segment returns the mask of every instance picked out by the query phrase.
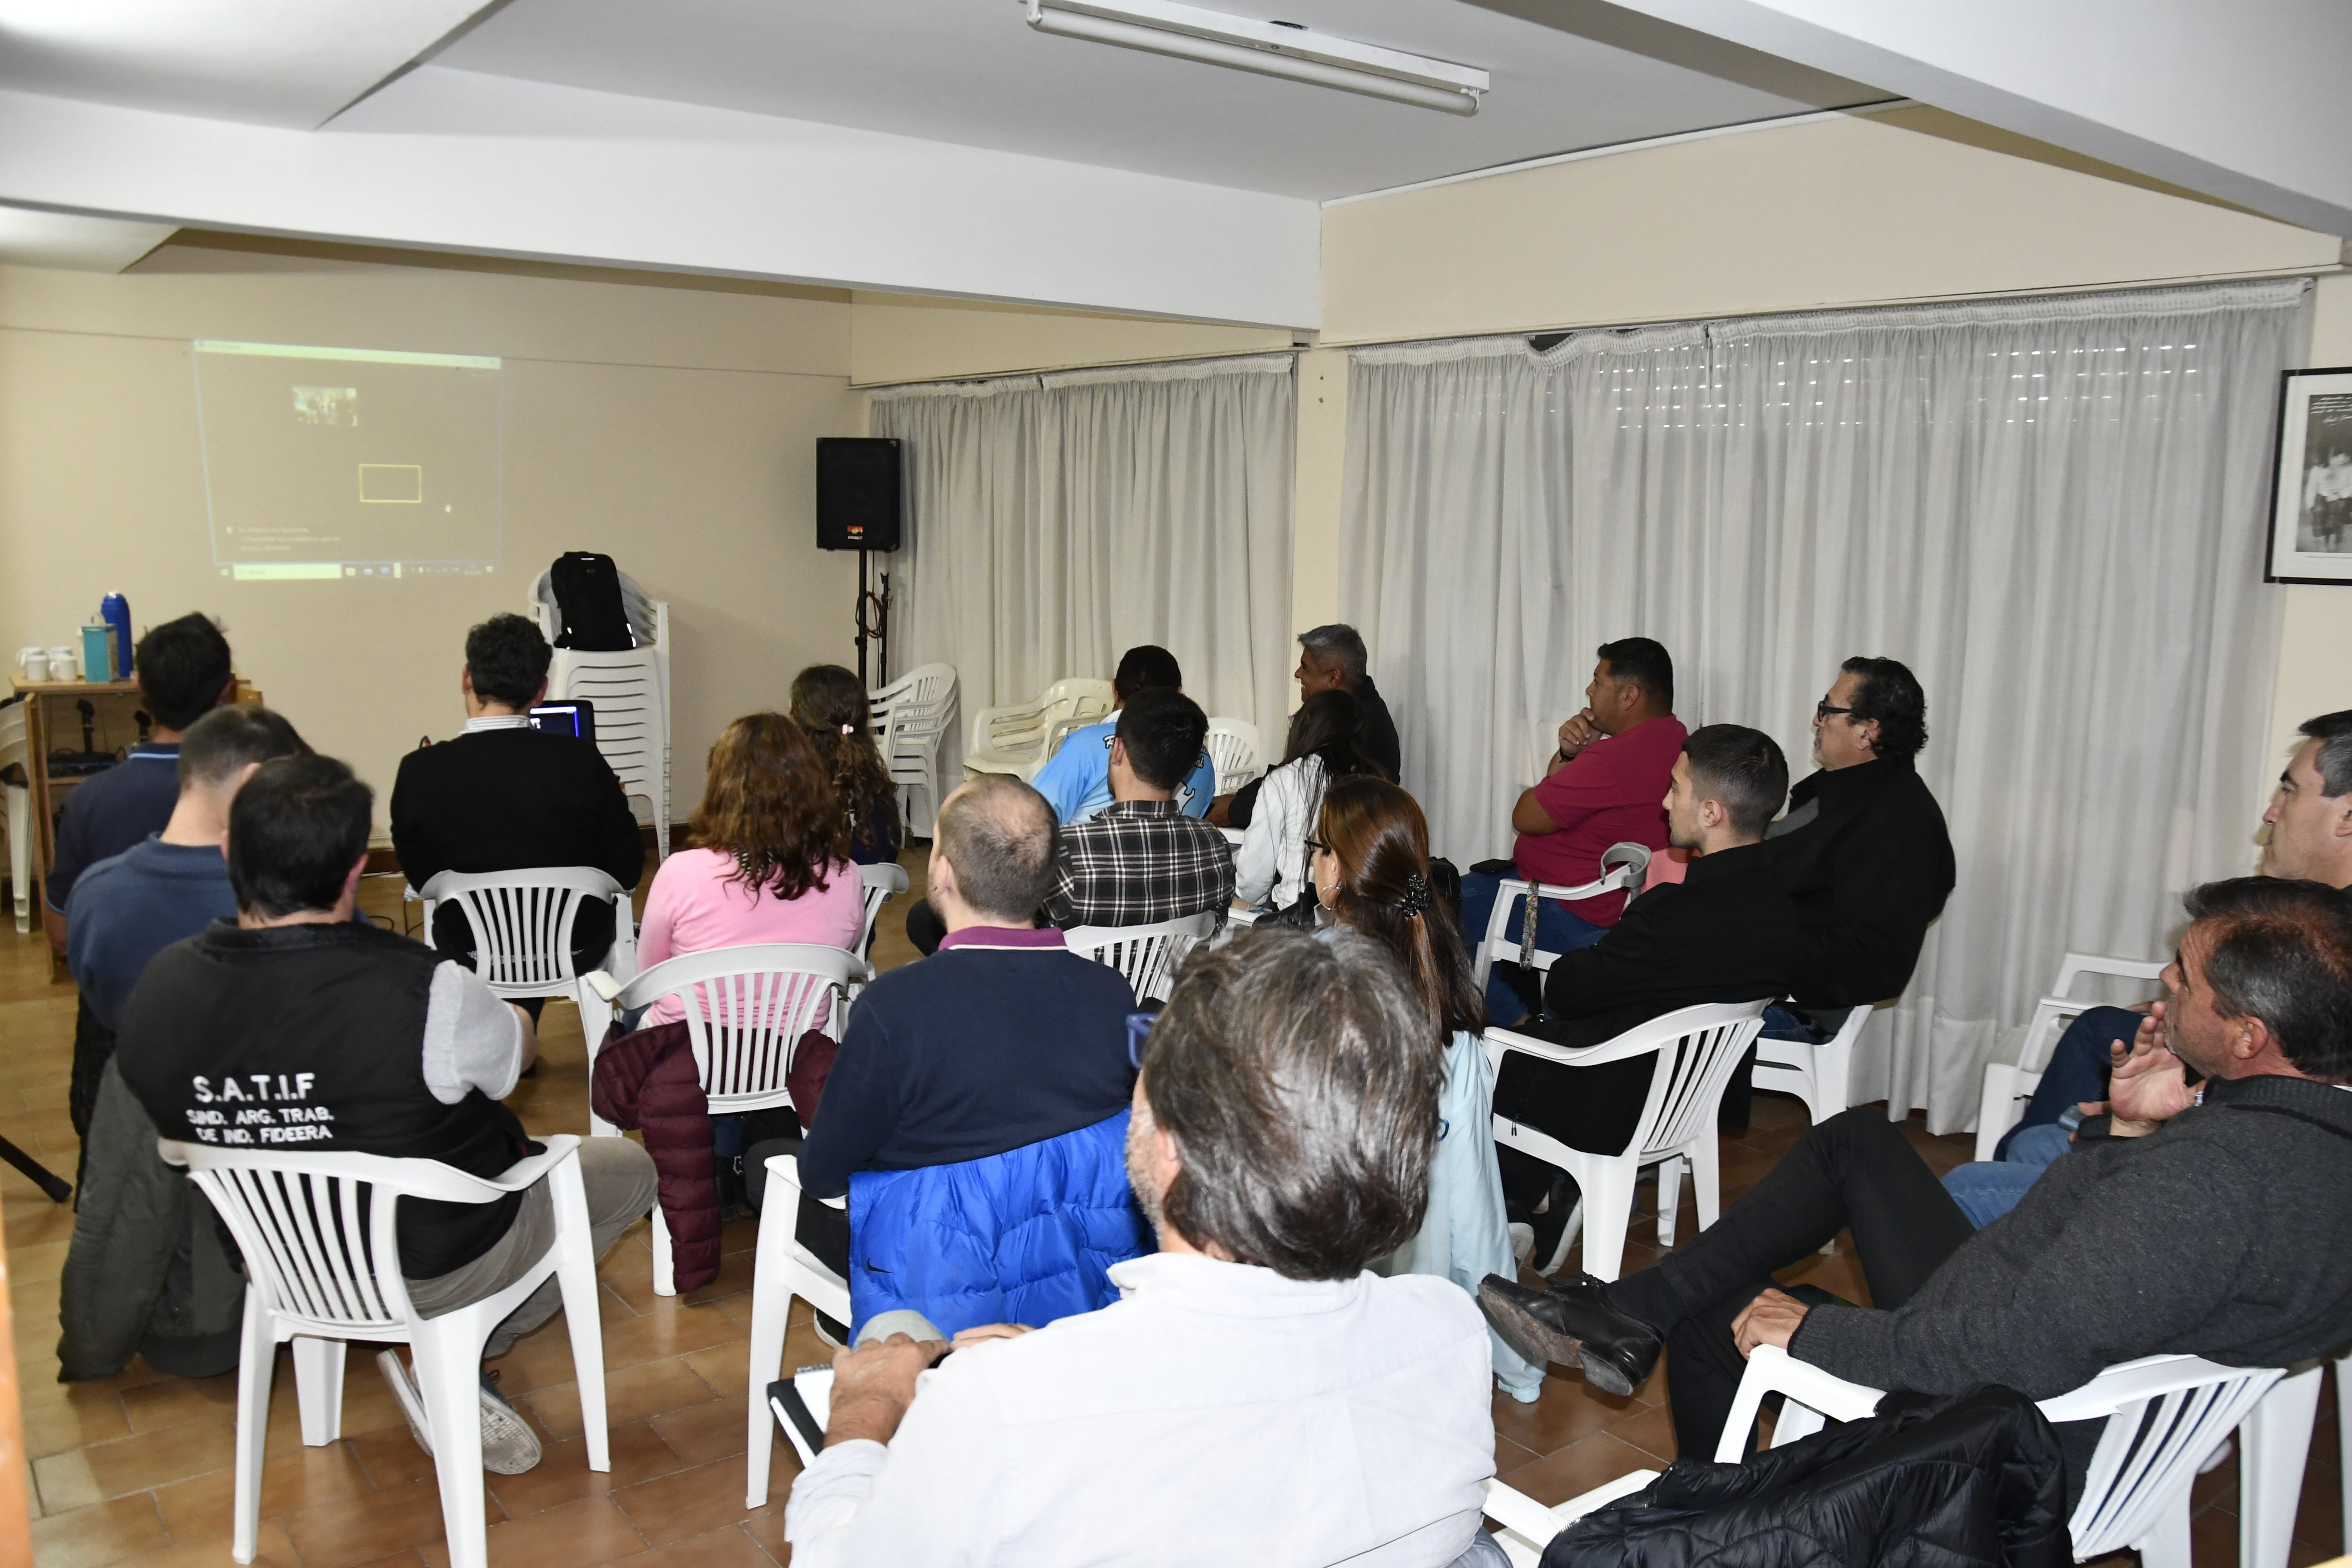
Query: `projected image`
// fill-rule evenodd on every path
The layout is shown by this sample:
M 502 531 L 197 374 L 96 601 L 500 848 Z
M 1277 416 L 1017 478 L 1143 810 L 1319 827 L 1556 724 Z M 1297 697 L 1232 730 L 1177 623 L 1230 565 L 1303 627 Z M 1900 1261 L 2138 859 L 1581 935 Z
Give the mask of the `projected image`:
M 225 575 L 245 580 L 402 577 L 488 572 L 499 555 L 502 466 L 502 363 L 495 358 L 198 340 L 193 349 L 214 558 Z

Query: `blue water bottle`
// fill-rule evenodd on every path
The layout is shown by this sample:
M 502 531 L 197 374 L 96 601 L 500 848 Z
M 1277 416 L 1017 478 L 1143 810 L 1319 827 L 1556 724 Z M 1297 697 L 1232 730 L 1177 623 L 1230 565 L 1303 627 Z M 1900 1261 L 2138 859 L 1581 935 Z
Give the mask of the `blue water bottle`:
M 112 651 L 110 679 L 118 680 L 130 679 L 132 668 L 132 646 L 130 611 L 125 595 L 116 593 L 108 595 L 102 599 L 100 615 L 111 630 Z

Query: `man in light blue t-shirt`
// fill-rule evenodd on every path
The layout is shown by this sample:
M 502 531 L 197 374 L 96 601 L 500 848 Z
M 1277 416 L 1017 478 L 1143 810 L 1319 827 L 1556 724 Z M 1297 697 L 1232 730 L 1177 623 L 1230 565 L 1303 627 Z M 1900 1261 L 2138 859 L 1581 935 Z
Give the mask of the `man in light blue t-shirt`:
M 1032 784 L 1045 797 L 1065 826 L 1087 820 L 1112 802 L 1108 760 L 1117 728 L 1116 717 L 1068 734 L 1055 754 L 1034 777 Z M 1121 707 L 1135 694 L 1146 689 L 1181 689 L 1181 668 L 1173 655 L 1160 647 L 1146 645 L 1128 650 L 1112 679 L 1117 705 Z M 1205 750 L 1174 796 L 1182 812 L 1195 817 L 1205 816 L 1214 795 L 1214 768 Z

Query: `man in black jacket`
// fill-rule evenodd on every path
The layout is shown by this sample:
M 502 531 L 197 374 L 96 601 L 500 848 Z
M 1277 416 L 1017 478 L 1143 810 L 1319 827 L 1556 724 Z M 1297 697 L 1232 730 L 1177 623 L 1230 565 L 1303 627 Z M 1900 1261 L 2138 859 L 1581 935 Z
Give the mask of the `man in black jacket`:
M 615 775 L 593 744 L 534 729 L 528 713 L 545 695 L 551 650 L 536 625 L 520 616 L 502 613 L 469 630 L 460 686 L 468 718 L 465 731 L 448 742 L 425 745 L 403 758 L 389 806 L 394 846 L 409 885 L 419 890 L 443 869 L 473 873 L 584 866 L 604 870 L 625 889 L 634 889 L 643 869 L 644 846 L 634 813 Z M 612 904 L 595 899 L 583 903 L 574 923 L 573 959 L 582 970 L 594 967 L 611 948 L 615 928 Z M 460 907 L 453 901 L 437 909 L 431 935 L 435 947 L 470 960 L 476 942 Z M 538 998 L 524 1005 L 537 1017 Z
M 2110 1114 L 2084 1122 L 2078 1152 L 2051 1167 L 2012 1212 L 1979 1232 L 1901 1134 L 1874 1107 L 1852 1110 L 1814 1129 L 1716 1225 L 1653 1268 L 1608 1285 L 1585 1278 L 1547 1292 L 1489 1275 L 1480 1295 L 1497 1331 L 1532 1358 L 1581 1363 L 1596 1385 L 1621 1391 L 1648 1375 L 1663 1340 L 1674 1346 L 1671 1404 L 1683 1451 L 1706 1452 L 1719 1436 L 1749 1350 L 1767 1342 L 1840 1377 L 1872 1387 L 1943 1395 L 1989 1382 L 2044 1399 L 2083 1384 L 2105 1366 L 2153 1353 L 2189 1353 L 2237 1366 L 2282 1366 L 2333 1352 L 2352 1337 L 2352 1206 L 2323 1198 L 2352 1184 L 2352 906 L 2324 884 L 2249 877 L 2202 886 L 2185 900 L 2191 923 L 2163 978 L 2166 994 L 2115 1068 Z M 1772 1287 L 1771 1278 L 1850 1226 L 1874 1306 L 1807 1305 Z M 2063 1427 L 2072 1480 L 2079 1486 L 2096 1427 Z
M 1720 723 L 1691 732 L 1674 765 L 1666 806 L 1670 841 L 1694 856 L 1684 882 L 1660 884 L 1637 897 L 1600 942 L 1563 953 L 1545 977 L 1544 1002 L 1550 1019 L 1520 1031 L 1562 1047 L 1591 1047 L 1675 1009 L 1706 1003 L 1747 1002 L 1787 994 L 1803 949 L 1795 908 L 1772 872 L 1761 836 L 1786 796 L 1789 771 L 1778 744 L 1759 731 Z M 1605 1153 L 1622 1151 L 1634 1130 L 1653 1074 L 1654 1056 L 1576 1069 L 1511 1053 L 1505 1058 L 1494 1096 L 1495 1112 L 1537 1128 L 1576 1148 Z M 1559 1173 L 1511 1148 L 1498 1149 L 1507 1198 L 1530 1218 L 1541 1266 L 1556 1248 L 1572 1196 Z
M 1401 782 L 1401 742 L 1391 711 L 1368 670 L 1368 650 L 1360 634 L 1350 626 L 1336 623 L 1315 627 L 1297 637 L 1302 651 L 1295 675 L 1302 702 L 1328 690 L 1345 689 L 1357 699 L 1361 717 L 1357 747 L 1364 758 L 1376 765 L 1391 782 Z M 1263 778 L 1229 795 L 1215 798 L 1207 817 L 1213 826 L 1244 829 L 1250 823 Z
M 1955 858 L 1941 810 L 1913 761 L 1927 740 L 1924 691 L 1909 668 L 1895 659 L 1858 657 L 1846 659 L 1835 682 L 1815 709 L 1813 757 L 1820 768 L 1792 789 L 1788 814 L 1766 831 L 1772 866 L 1795 904 L 1804 947 L 1791 989 L 1793 1005 L 1768 1011 L 1765 1037 L 1817 1043 L 1830 1039 L 1854 1008 L 1897 997 L 1908 984 L 1930 923 L 1939 915 L 1956 882 Z M 1753 1053 L 1728 1087 L 1719 1113 L 1722 1126 L 1743 1130 L 1748 1121 Z

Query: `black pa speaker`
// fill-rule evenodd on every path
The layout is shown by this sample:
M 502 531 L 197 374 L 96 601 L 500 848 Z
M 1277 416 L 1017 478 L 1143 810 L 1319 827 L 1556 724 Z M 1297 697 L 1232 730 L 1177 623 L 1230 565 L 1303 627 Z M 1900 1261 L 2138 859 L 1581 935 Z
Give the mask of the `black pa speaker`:
M 896 438 L 855 438 L 824 437 L 817 439 L 817 546 L 823 550 L 894 552 L 900 546 L 902 513 L 902 442 Z

